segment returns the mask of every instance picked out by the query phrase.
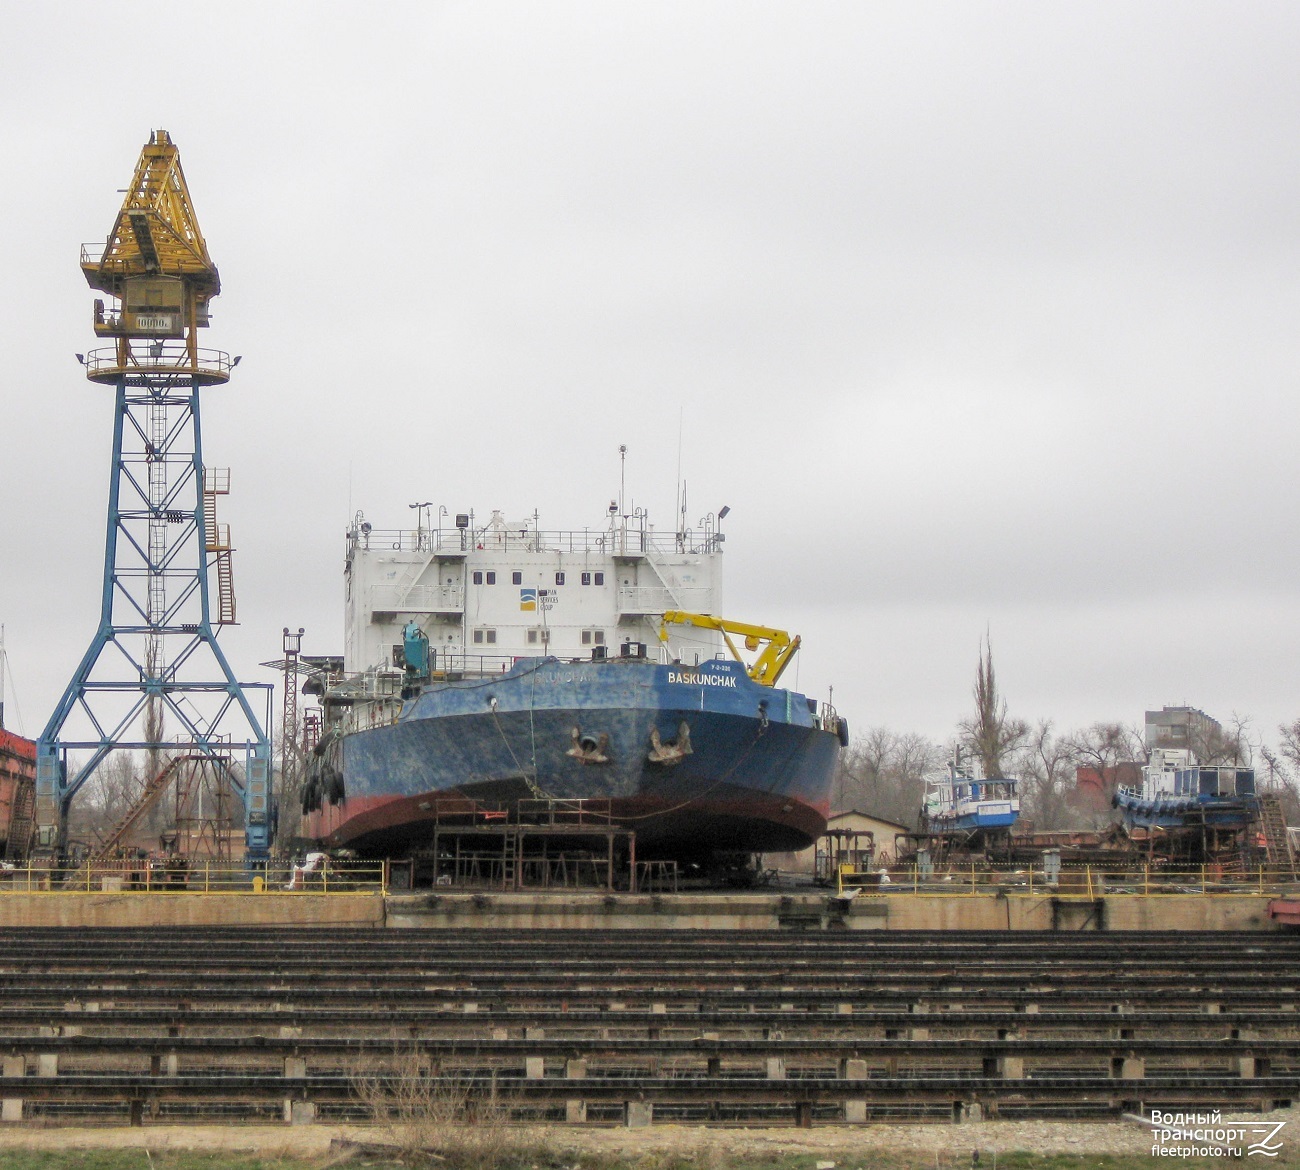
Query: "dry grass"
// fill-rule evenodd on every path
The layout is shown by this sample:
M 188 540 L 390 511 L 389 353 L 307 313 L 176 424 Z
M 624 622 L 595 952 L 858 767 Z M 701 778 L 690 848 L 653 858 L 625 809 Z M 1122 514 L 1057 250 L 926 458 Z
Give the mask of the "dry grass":
M 405 1164 L 446 1166 L 449 1170 L 504 1170 L 516 1166 L 544 1166 L 552 1161 L 548 1138 L 541 1127 L 517 1124 L 513 1119 L 510 1094 L 502 1092 L 495 1078 L 485 1093 L 481 1084 L 432 1076 L 428 1054 L 413 1048 L 399 1053 L 386 1063 L 361 1069 L 353 1077 L 354 1092 L 367 1108 L 384 1141 Z

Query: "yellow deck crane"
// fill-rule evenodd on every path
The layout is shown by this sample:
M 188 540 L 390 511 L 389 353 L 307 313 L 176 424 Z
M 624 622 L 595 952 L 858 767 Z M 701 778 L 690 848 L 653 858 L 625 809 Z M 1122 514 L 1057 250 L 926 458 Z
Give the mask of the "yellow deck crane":
M 734 658 L 744 666 L 751 680 L 763 686 L 773 687 L 793 658 L 800 645 L 800 638 L 778 629 L 738 622 L 712 615 L 667 610 L 662 616 L 659 634 L 661 642 L 667 642 L 669 638 L 668 627 L 672 625 L 690 626 L 720 632 Z M 733 634 L 743 638 L 746 649 L 751 652 L 760 651 L 752 664 L 746 662 L 732 639 Z

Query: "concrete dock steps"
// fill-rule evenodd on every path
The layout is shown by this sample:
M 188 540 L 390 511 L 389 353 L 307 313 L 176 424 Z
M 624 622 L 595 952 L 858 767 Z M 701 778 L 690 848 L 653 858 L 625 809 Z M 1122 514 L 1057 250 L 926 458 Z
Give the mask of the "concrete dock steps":
M 889 935 L 704 932 L 452 932 L 257 928 L 135 930 L 0 930 L 0 1054 L 0 1116 L 8 1120 L 89 1117 L 130 1121 L 281 1116 L 297 1122 L 354 1116 L 386 1092 L 494 1100 L 513 1115 L 592 1123 L 660 1120 L 842 1122 L 909 1116 L 948 1121 L 997 1116 L 1110 1116 L 1143 1108 L 1268 1109 L 1300 1098 L 1300 936 L 1173 933 L 1129 938 L 939 932 Z

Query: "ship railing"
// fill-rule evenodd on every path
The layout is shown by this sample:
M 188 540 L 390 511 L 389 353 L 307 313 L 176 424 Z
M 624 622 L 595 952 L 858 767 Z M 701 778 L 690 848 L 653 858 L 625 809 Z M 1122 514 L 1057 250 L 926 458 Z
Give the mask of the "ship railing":
M 721 546 L 715 533 L 688 531 L 682 534 L 635 530 L 627 532 L 589 529 L 549 530 L 489 527 L 485 530 L 446 528 L 425 528 L 390 530 L 373 528 L 368 532 L 355 529 L 349 534 L 352 541 L 365 549 L 436 554 L 458 557 L 473 551 L 587 553 L 609 557 L 653 555 L 661 556 L 700 555 L 717 552 Z
M 814 711 L 814 721 L 816 726 L 825 731 L 837 731 L 839 726 L 839 717 L 836 709 L 828 700 L 819 703 Z
M 692 612 L 711 612 L 713 590 L 707 587 L 678 587 L 671 591 L 663 586 L 621 586 L 618 591 L 618 605 L 621 612 L 632 614 L 662 614 L 668 610 L 683 609 Z
M 345 715 L 346 731 L 393 722 L 403 701 L 402 691 L 407 684 L 404 670 L 389 668 L 373 668 L 362 672 L 349 672 L 332 675 L 326 701 L 367 705 L 377 704 L 383 710 L 378 714 L 359 721 L 355 716 L 355 706 L 351 720 Z M 473 654 L 438 651 L 431 659 L 433 681 L 454 681 L 463 677 L 488 677 L 505 673 L 522 659 L 508 654 Z
M 519 799 L 514 808 L 515 816 L 520 823 L 575 826 L 609 826 L 614 824 L 609 800 L 604 798 L 544 798 Z
M 1217 897 L 1265 897 L 1300 890 L 1296 868 L 1284 863 L 1238 866 L 1220 863 L 1177 865 L 1071 865 L 1067 862 L 1000 866 L 954 859 L 946 863 L 917 864 L 910 862 L 889 865 L 885 857 L 876 868 L 862 874 L 836 875 L 839 891 L 870 887 L 872 892 L 937 897 L 983 896 L 1011 897 L 1022 896 L 1084 900 L 1132 896 L 1155 897 L 1199 895 Z
M 403 585 L 385 583 L 370 585 L 368 593 L 369 609 L 373 612 L 412 613 L 463 613 L 465 603 L 465 591 L 461 585 Z M 684 609 L 694 612 L 712 612 L 712 590 L 707 587 L 680 587 L 671 591 L 663 586 L 621 586 L 616 594 L 619 612 L 634 614 L 660 614 L 673 609 Z
M 369 702 L 390 701 L 394 704 L 393 717 L 402 699 L 402 692 L 406 684 L 405 670 L 390 668 L 373 668 L 365 671 L 337 674 L 332 677 L 327 698 L 337 701 Z M 432 677 L 435 681 L 452 680 L 467 676 L 473 677 L 498 675 L 506 672 L 522 659 L 508 654 L 491 654 L 455 653 L 441 650 L 431 655 Z M 379 722 L 390 722 L 392 717 L 384 717 Z M 373 721 L 365 726 L 375 725 Z
M 505 673 L 520 660 L 515 656 L 502 654 L 482 654 L 439 652 L 433 664 L 432 676 L 435 680 L 453 678 L 458 675 L 465 676 L 487 676 Z
M 400 670 L 384 669 L 370 669 L 365 671 L 340 673 L 332 675 L 328 695 L 334 699 L 362 699 L 366 700 L 399 699 L 404 683 L 404 672 Z
M 393 584 L 378 584 L 370 586 L 369 603 L 372 612 L 415 613 L 459 613 L 464 611 L 464 589 L 459 586 L 416 585 L 405 587 Z
M 253 863 L 222 859 L 147 857 L 100 860 L 56 866 L 32 861 L 21 866 L 0 862 L 0 896 L 18 894 L 76 895 L 110 893 L 127 895 L 146 894 L 249 895 L 265 896 L 314 894 L 335 895 L 372 895 L 386 893 L 386 871 L 384 862 L 332 860 L 296 863 L 289 859 Z

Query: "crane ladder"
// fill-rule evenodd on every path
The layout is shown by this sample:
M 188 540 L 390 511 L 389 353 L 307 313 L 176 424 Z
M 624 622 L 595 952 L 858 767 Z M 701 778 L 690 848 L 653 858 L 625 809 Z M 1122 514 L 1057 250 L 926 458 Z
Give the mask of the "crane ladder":
M 222 470 L 205 469 L 203 498 L 205 533 L 205 553 L 214 554 L 217 579 L 217 622 L 221 625 L 236 624 L 236 608 L 233 581 L 232 551 L 229 525 L 218 523 L 216 497 L 229 491 L 228 470 L 222 478 Z
M 1280 801 L 1276 794 L 1265 794 L 1258 797 L 1261 830 L 1264 836 L 1267 860 L 1271 864 L 1291 868 L 1295 865 Z
M 103 860 L 120 844 L 164 792 L 180 767 L 185 764 L 214 758 L 219 765 L 226 766 L 230 762 L 224 757 L 211 757 L 204 755 L 187 754 L 173 758 L 154 776 L 147 782 L 139 797 L 93 854 L 91 861 Z
M 8 861 L 21 861 L 26 859 L 30 847 L 35 817 L 35 781 L 30 778 L 21 778 L 15 787 L 4 857 Z

